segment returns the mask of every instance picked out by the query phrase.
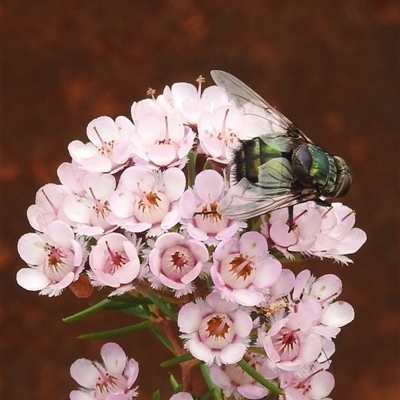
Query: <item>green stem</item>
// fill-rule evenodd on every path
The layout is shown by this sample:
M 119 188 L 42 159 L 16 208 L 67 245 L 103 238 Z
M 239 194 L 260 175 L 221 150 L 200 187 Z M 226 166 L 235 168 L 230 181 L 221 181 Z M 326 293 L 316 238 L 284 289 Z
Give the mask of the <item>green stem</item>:
M 194 181 L 196 176 L 196 172 L 195 168 L 196 164 L 197 152 L 191 151 L 190 151 L 188 155 L 188 165 L 187 163 L 188 169 L 188 183 L 187 181 L 188 187 L 192 187 L 194 185 Z
M 222 400 L 221 391 L 221 389 L 214 384 L 210 377 L 209 370 L 205 363 L 201 363 L 200 365 L 200 369 L 204 378 L 205 381 L 208 387 L 212 392 L 215 400 Z
M 285 393 L 272 382 L 266 379 L 259 373 L 253 368 L 243 359 L 237 364 L 254 379 L 262 385 L 272 392 L 277 394 L 280 395 L 284 395 Z

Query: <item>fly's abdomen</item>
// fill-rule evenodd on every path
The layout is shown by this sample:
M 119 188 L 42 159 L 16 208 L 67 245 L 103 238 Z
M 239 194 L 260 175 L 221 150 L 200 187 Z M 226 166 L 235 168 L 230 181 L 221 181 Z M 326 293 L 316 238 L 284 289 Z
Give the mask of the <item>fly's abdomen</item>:
M 277 148 L 280 146 L 275 146 L 273 138 L 267 141 L 258 137 L 249 141 L 243 142 L 241 147 L 236 151 L 234 159 L 235 173 L 235 180 L 239 181 L 244 177 L 248 179 L 251 182 L 255 184 L 259 182 L 260 171 L 260 167 L 271 160 L 278 157 L 282 157 L 284 153 Z

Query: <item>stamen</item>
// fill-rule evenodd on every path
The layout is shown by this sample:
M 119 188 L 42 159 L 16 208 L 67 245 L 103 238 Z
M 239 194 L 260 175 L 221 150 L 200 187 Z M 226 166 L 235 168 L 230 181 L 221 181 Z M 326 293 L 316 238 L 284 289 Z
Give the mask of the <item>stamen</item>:
M 155 97 L 154 96 L 156 92 L 156 90 L 150 87 L 147 90 L 146 94 L 147 96 L 151 96 L 152 99 L 155 100 Z
M 51 201 L 44 190 L 42 188 L 42 192 L 44 196 L 52 208 L 55 214 L 57 214 L 57 209 Z
M 202 75 L 198 75 L 200 76 L 196 79 L 196 83 L 197 81 L 199 85 L 198 88 L 198 97 L 200 100 L 201 96 L 201 89 L 202 83 L 206 82 L 205 81 L 205 79 Z
M 93 127 L 93 128 L 97 135 L 102 145 L 102 148 L 98 148 L 98 151 L 102 154 L 104 155 L 105 152 L 109 153 L 111 150 L 109 145 L 105 142 L 103 140 L 98 131 L 96 127 Z
M 169 133 L 168 122 L 168 118 L 169 117 L 165 116 L 165 124 L 166 128 L 165 133 L 164 143 L 167 144 L 169 143 Z
M 302 216 L 308 212 L 308 210 L 303 210 L 303 212 L 302 212 L 293 219 L 294 224 L 301 216 Z
M 114 253 L 109 246 L 108 241 L 106 241 L 105 244 L 110 257 L 111 262 L 114 268 L 116 267 L 117 268 L 121 266 L 127 260 L 122 255 L 117 252 Z
M 348 214 L 341 219 L 342 222 L 350 216 L 354 214 L 355 216 L 355 213 L 356 215 L 355 210 L 351 210 Z
M 325 213 L 322 214 L 322 218 L 325 218 L 329 211 L 330 212 L 333 208 L 333 206 L 330 206 Z

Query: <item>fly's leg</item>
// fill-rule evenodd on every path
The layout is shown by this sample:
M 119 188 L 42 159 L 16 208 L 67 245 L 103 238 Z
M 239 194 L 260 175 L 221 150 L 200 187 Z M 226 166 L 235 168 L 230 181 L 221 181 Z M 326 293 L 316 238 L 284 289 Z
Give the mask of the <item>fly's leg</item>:
M 293 230 L 294 226 L 294 207 L 293 205 L 288 207 L 288 224 L 289 228 L 288 232 L 291 232 Z

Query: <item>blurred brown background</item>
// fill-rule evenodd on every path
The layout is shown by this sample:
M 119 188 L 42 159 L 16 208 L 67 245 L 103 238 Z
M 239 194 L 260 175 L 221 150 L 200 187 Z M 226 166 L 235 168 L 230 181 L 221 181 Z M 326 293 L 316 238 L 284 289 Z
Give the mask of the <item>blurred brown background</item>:
M 40 297 L 17 286 L 14 275 L 23 265 L 16 252 L 16 242 L 21 235 L 31 231 L 25 215 L 27 207 L 34 202 L 35 191 L 46 182 L 57 182 L 56 167 L 68 159 L 67 144 L 74 139 L 86 140 L 85 127 L 96 116 L 129 115 L 131 102 L 144 98 L 149 85 L 162 91 L 164 85 L 179 81 L 194 82 L 200 73 L 207 77 L 207 85 L 212 83 L 208 73 L 211 69 L 223 69 L 241 78 L 296 123 L 317 143 L 344 158 L 352 166 L 355 183 L 343 202 L 357 211 L 357 225 L 368 233 L 368 242 L 353 258 L 354 264 L 346 267 L 327 261 L 312 260 L 302 264 L 319 276 L 330 272 L 338 274 L 345 284 L 342 298 L 350 302 L 356 310 L 356 320 L 339 334 L 333 362 L 336 385 L 331 397 L 337 400 L 399 399 L 399 198 L 398 194 L 399 148 L 399 69 L 398 44 L 399 6 L 396 0 L 260 1 L 127 0 L 65 1 L 44 0 L 37 2 L 3 1 L 3 71 L 2 210 L 1 262 L 2 304 L 2 384 L 4 399 L 66 399 L 76 385 L 69 375 L 69 367 L 76 358 L 98 358 L 102 341 L 81 342 L 75 338 L 79 334 L 132 324 L 130 318 L 112 312 L 96 315 L 78 323 L 67 325 L 60 319 L 86 307 L 89 300 L 77 300 L 68 290 L 59 298 Z M 165 385 L 168 371 L 155 372 L 154 365 L 171 356 L 146 333 L 116 339 L 140 364 L 140 399 L 146 399 L 161 385 L 165 399 L 169 393 Z

